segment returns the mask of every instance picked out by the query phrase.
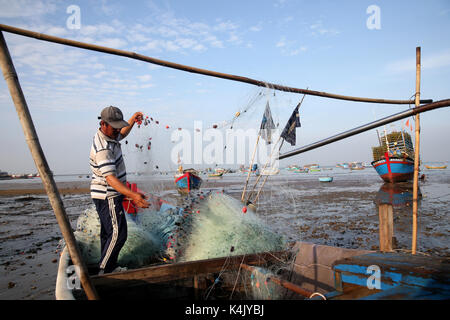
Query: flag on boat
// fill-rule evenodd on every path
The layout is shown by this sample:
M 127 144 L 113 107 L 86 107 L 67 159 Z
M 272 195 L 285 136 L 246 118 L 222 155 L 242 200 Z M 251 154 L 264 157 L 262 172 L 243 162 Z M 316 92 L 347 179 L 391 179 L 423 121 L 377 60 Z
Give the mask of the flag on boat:
M 281 136 L 284 140 L 288 142 L 293 146 L 296 144 L 296 132 L 295 128 L 300 127 L 301 127 L 299 115 L 299 111 L 298 110 L 300 106 L 300 104 L 298 104 L 296 108 L 294 110 L 286 125 L 281 134 Z
M 275 129 L 275 126 L 272 117 L 270 107 L 269 108 L 269 103 L 267 102 L 260 128 L 261 134 L 261 138 L 263 138 L 266 142 L 266 144 L 271 144 L 272 142 L 272 132 L 271 130 Z

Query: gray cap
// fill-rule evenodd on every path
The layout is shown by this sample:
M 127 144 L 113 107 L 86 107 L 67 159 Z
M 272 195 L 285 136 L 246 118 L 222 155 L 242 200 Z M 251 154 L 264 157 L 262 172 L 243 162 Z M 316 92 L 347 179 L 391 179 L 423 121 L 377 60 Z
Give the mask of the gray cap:
M 113 106 L 109 106 L 109 107 L 104 108 L 101 113 L 100 119 L 104 121 L 116 129 L 120 129 L 124 127 L 129 126 L 129 123 L 123 120 L 123 114 L 119 108 Z

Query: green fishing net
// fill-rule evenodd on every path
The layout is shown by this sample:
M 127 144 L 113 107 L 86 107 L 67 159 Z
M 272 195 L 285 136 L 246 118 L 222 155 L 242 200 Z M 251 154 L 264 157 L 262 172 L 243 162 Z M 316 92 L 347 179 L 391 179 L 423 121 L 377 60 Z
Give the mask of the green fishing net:
M 241 202 L 222 192 L 212 191 L 206 192 L 198 192 L 185 197 L 179 206 L 174 206 L 163 202 L 158 210 L 152 209 L 140 210 L 136 217 L 127 214 L 128 236 L 127 240 L 119 255 L 118 265 L 133 268 L 141 267 L 157 261 L 166 263 L 198 260 L 271 251 L 280 251 L 285 249 L 286 242 L 281 236 L 275 233 L 251 210 L 244 210 Z M 100 222 L 96 210 L 93 205 L 78 217 L 75 235 L 84 259 L 89 264 L 97 264 L 100 258 Z

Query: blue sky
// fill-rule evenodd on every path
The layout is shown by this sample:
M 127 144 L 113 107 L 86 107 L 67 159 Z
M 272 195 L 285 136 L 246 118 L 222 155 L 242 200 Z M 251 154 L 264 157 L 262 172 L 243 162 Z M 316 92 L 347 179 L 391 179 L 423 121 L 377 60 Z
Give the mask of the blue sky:
M 173 62 L 290 86 L 347 95 L 377 98 L 409 99 L 415 92 L 415 47 L 422 46 L 422 97 L 437 100 L 449 98 L 450 68 L 450 4 L 447 0 L 437 1 L 216 1 L 0 1 L 0 23 L 58 36 L 135 52 Z M 167 166 L 171 145 L 170 130 L 180 127 L 192 131 L 194 121 L 203 121 L 204 128 L 231 120 L 235 114 L 249 106 L 249 102 L 261 92 L 265 96 L 234 123 L 236 128 L 254 128 L 259 125 L 266 101 L 270 102 L 275 119 L 283 125 L 302 96 L 260 89 L 247 84 L 187 73 L 142 62 L 39 41 L 15 35 L 4 33 L 43 148 L 51 167 L 55 173 L 75 173 L 88 172 L 88 154 L 92 137 L 98 125 L 97 116 L 103 107 L 113 104 L 120 107 L 128 118 L 137 109 L 160 121 L 161 125 L 135 130 L 123 150 L 129 153 L 129 169 L 134 170 L 147 159 L 163 168 L 174 168 L 173 164 Z M 300 111 L 302 127 L 297 130 L 297 147 L 302 146 L 408 108 L 400 106 L 356 103 L 306 96 Z M 0 169 L 13 173 L 36 171 L 25 141 L 8 89 L 3 79 L 0 83 L 0 110 L 3 121 L 0 131 L 2 135 Z M 315 162 L 330 165 L 345 161 L 371 161 L 371 145 L 377 144 L 376 130 L 285 160 L 281 164 Z M 450 135 L 449 110 L 442 109 L 421 115 L 421 154 L 424 161 L 445 161 L 450 159 L 449 148 L 442 147 L 443 139 Z M 80 7 L 80 29 L 69 29 L 66 22 L 71 15 L 66 10 L 71 4 Z M 375 4 L 380 10 L 380 29 L 369 29 L 367 8 Z M 145 154 L 132 149 L 134 142 L 141 143 L 149 137 L 153 138 L 153 150 Z

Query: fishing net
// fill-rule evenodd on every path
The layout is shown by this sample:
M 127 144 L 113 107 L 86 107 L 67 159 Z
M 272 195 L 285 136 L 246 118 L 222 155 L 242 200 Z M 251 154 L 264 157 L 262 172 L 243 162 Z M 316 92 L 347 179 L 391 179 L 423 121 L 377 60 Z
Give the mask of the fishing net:
M 148 209 L 140 211 L 134 219 L 127 213 L 128 236 L 127 240 L 119 255 L 118 264 L 131 268 L 141 267 L 155 261 L 181 262 L 271 251 L 279 251 L 285 248 L 286 242 L 282 237 L 271 231 L 265 223 L 258 218 L 254 212 L 248 210 L 244 214 L 242 204 L 237 200 L 221 192 L 199 192 L 189 195 L 184 200 L 182 207 L 177 207 L 163 202 L 158 210 L 152 210 Z M 84 259 L 89 264 L 99 263 L 100 255 L 100 222 L 96 210 L 94 205 L 81 214 L 77 222 L 77 228 L 75 235 Z
M 268 227 L 255 213 L 250 210 L 245 211 L 241 202 L 222 192 L 212 191 L 208 192 L 199 192 L 195 195 L 187 198 L 183 216 L 177 228 L 173 233 L 172 241 L 168 243 L 167 255 L 175 261 L 189 261 L 262 252 L 283 250 L 286 243 L 283 237 L 271 231 Z

